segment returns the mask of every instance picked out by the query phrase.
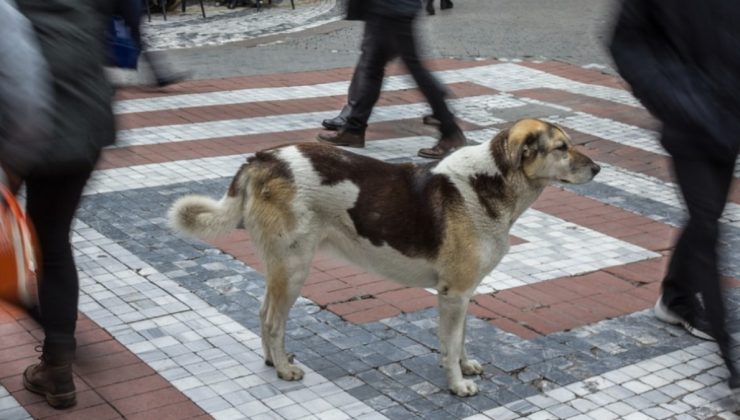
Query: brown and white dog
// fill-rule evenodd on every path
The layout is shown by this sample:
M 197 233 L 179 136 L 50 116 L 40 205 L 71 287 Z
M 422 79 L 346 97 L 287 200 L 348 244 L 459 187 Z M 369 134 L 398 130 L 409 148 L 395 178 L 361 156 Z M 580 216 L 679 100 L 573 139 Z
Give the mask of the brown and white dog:
M 524 119 L 483 144 L 462 148 L 439 162 L 424 165 L 393 164 L 354 154 L 332 146 L 310 143 L 287 146 L 258 152 L 236 174 L 226 195 L 219 201 L 203 196 L 186 196 L 176 201 L 170 210 L 170 219 L 174 229 L 202 238 L 212 237 L 229 232 L 243 222 L 260 252 L 266 267 L 266 293 L 261 310 L 262 343 L 266 363 L 274 366 L 279 377 L 286 380 L 301 380 L 304 372 L 286 354 L 284 342 L 287 317 L 308 275 L 312 259 L 318 249 L 328 250 L 359 266 L 409 286 L 437 289 L 439 302 L 439 334 L 443 367 L 446 371 L 450 390 L 461 397 L 478 393 L 477 383 L 462 376 L 482 373 L 482 364 L 467 357 L 465 350 L 465 318 L 469 301 L 479 283 L 499 262 L 509 249 L 508 233 L 513 223 L 551 182 L 582 183 L 590 181 L 601 167 L 575 149 L 567 134 L 559 127 L 540 120 Z

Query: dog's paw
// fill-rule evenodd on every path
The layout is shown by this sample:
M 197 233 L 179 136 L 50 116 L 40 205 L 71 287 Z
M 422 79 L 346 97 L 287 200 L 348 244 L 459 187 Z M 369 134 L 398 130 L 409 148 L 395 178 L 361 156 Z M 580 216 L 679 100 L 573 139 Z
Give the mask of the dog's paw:
M 295 358 L 295 355 L 292 353 L 287 353 L 288 361 L 289 363 L 293 363 Z M 265 359 L 265 365 L 270 367 L 274 367 L 274 363 L 269 359 Z
M 284 369 L 278 369 L 277 374 L 279 378 L 288 381 L 292 381 L 301 380 L 304 376 L 304 371 L 296 365 L 288 365 L 288 367 Z
M 461 361 L 460 365 L 463 375 L 480 375 L 483 371 L 483 367 L 478 361 L 470 359 L 471 360 Z
M 456 395 L 461 397 L 477 395 L 478 391 L 478 387 L 476 383 L 471 380 L 464 379 L 458 382 L 450 384 L 450 392 Z

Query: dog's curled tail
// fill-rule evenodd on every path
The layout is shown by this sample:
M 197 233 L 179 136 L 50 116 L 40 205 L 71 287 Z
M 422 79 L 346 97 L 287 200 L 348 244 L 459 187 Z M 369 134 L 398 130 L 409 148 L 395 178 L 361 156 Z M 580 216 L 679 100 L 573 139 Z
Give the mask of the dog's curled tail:
M 227 193 L 218 201 L 209 197 L 200 195 L 190 195 L 182 197 L 174 202 L 168 212 L 169 225 L 175 230 L 199 238 L 211 238 L 228 233 L 239 225 L 243 218 L 244 206 L 246 195 L 246 185 L 247 181 L 246 170 L 247 165 L 243 165 L 235 176 Z

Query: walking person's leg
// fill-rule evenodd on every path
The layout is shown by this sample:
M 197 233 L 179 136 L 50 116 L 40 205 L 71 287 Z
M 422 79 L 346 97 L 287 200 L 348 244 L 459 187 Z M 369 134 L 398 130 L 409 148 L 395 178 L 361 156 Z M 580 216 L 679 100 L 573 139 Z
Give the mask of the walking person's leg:
M 121 15 L 130 31 L 131 37 L 135 46 L 139 49 L 141 58 L 148 64 L 156 85 L 162 87 L 179 82 L 185 79 L 185 75 L 180 73 L 176 73 L 166 68 L 160 56 L 148 50 L 143 40 L 141 33 L 142 1 L 137 0 L 127 0 L 117 2 L 118 8 L 117 12 Z
M 434 0 L 426 0 L 426 11 L 428 15 L 435 15 Z
M 387 31 L 387 19 L 379 16 L 373 16 L 368 19 L 365 26 L 366 36 L 370 39 L 367 43 L 367 48 L 363 54 L 365 64 L 358 78 L 356 87 L 357 91 L 356 102 L 347 118 L 345 125 L 336 133 L 320 134 L 316 137 L 319 141 L 341 146 L 364 147 L 364 137 L 370 115 L 380 95 L 386 66 L 391 57 L 395 56 Z
M 349 115 L 359 96 L 359 87 L 363 72 L 367 66 L 367 60 L 368 56 L 367 51 L 372 40 L 369 31 L 364 30 L 361 45 L 361 53 L 356 66 L 348 89 L 347 102 L 340 112 L 338 116 L 328 119 L 322 121 L 322 126 L 327 129 L 336 131 L 340 129 L 344 126 Z
M 41 278 L 39 284 L 39 306 L 42 325 L 45 335 L 40 363 L 28 367 L 24 373 L 24 384 L 30 391 L 44 395 L 50 405 L 56 408 L 64 408 L 76 404 L 75 387 L 72 374 L 72 365 L 76 348 L 75 331 L 78 310 L 79 282 L 70 242 L 71 224 L 85 185 L 91 173 L 91 168 L 62 176 L 31 177 L 26 179 L 27 199 L 27 213 L 35 228 L 42 257 Z
M 726 364 L 732 375 L 731 380 L 739 381 L 730 354 L 730 337 L 725 327 L 726 310 L 722 294 L 718 262 L 719 220 L 724 209 L 734 172 L 734 159 L 719 160 L 702 156 L 674 156 L 673 160 L 676 177 L 687 207 L 689 218 L 675 247 L 667 275 L 662 284 L 663 294 L 656 307 L 656 314 L 661 319 L 669 321 L 671 316 L 686 327 L 692 334 L 704 338 L 716 340 Z
M 393 38 L 395 46 L 402 60 L 430 105 L 434 116 L 440 123 L 441 138 L 435 147 L 421 149 L 419 152 L 420 156 L 431 158 L 442 158 L 454 150 L 465 145 L 466 141 L 461 129 L 457 123 L 453 114 L 445 102 L 446 91 L 442 85 L 424 65 L 419 57 L 414 22 L 410 20 L 394 21 Z

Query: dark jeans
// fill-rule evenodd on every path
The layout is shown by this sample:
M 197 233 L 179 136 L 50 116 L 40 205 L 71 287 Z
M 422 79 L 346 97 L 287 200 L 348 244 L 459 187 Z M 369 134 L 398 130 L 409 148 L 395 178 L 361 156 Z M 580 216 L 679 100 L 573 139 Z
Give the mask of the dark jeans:
M 694 310 L 692 298 L 696 293 L 701 293 L 706 311 L 706 315 L 724 358 L 728 361 L 730 337 L 725 328 L 725 307 L 722 295 L 718 262 L 719 219 L 724 209 L 733 177 L 735 156 L 729 156 L 723 160 L 699 153 L 691 154 L 674 154 L 673 161 L 676 177 L 687 207 L 689 218 L 678 240 L 669 265 L 667 274 L 662 284 L 664 304 L 683 316 Z M 668 146 L 691 142 L 690 138 L 665 138 L 665 136 L 682 136 L 664 131 L 663 143 Z
M 372 41 L 370 34 L 367 30 L 363 30 L 363 37 L 361 43 L 361 54 L 351 80 L 348 91 L 348 104 L 350 108 L 345 107 L 348 111 L 357 104 L 357 100 L 361 93 L 359 89 L 363 75 L 362 69 L 363 70 L 368 56 L 367 52 Z
M 392 59 L 399 56 L 409 71 L 431 107 L 434 115 L 441 123 L 440 130 L 443 136 L 452 134 L 460 130 L 451 112 L 445 102 L 446 91 L 442 86 L 424 66 L 418 55 L 417 42 L 415 35 L 414 21 L 410 19 L 395 19 L 371 14 L 367 19 L 363 39 L 363 52 L 350 88 L 350 99 L 356 102 L 349 116 L 345 130 L 352 132 L 364 132 L 373 108 L 379 98 L 385 73 L 385 66 Z M 356 96 L 351 95 L 355 84 Z
M 71 224 L 84 188 L 92 170 L 87 169 L 76 172 L 51 176 L 30 177 L 25 180 L 27 200 L 27 214 L 35 227 L 42 256 L 41 277 L 39 287 L 39 294 L 41 321 L 48 341 L 67 341 L 74 337 L 78 307 L 79 282 L 70 242 Z

